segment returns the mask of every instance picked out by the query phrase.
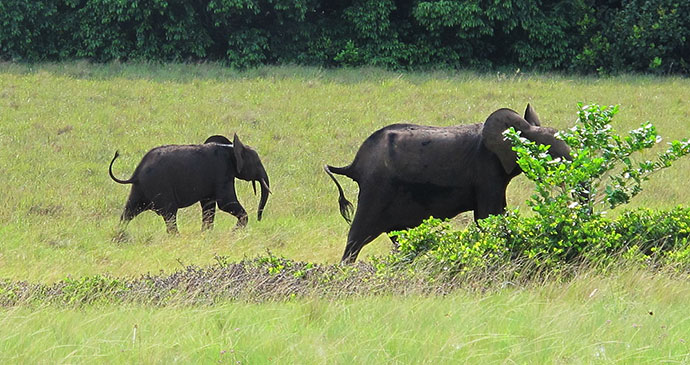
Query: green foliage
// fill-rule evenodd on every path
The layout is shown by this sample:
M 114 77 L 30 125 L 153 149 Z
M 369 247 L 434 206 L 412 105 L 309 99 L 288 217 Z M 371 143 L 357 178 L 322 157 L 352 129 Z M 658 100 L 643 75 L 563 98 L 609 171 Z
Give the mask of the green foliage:
M 548 146 L 539 145 L 520 136 L 512 127 L 503 134 L 513 143 L 518 159 L 518 164 L 528 178 L 536 183 L 536 191 L 528 203 L 535 212 L 545 217 L 562 216 L 574 214 L 584 221 L 594 213 L 597 203 L 605 203 L 610 209 L 627 202 L 642 190 L 641 183 L 649 178 L 649 174 L 671 166 L 672 162 L 690 153 L 690 141 L 673 141 L 665 152 L 658 155 L 656 161 L 644 160 L 636 163 L 630 156 L 652 147 L 661 140 L 654 126 L 647 122 L 624 137 L 615 134 L 610 124 L 613 117 L 618 111 L 618 106 L 603 108 L 597 105 L 582 106 L 581 102 L 578 106 L 578 124 L 570 129 L 559 133 L 558 137 L 562 139 L 571 147 L 571 160 L 553 160 L 548 153 Z
M 666 0 L 636 0 L 623 2 L 614 7 L 606 2 L 595 1 L 599 6 L 588 22 L 582 24 L 582 30 L 586 40 L 573 63 L 575 69 L 586 71 L 596 70 L 603 73 L 641 71 L 656 73 L 688 73 L 690 69 L 690 49 L 688 45 L 690 38 L 690 3 L 684 1 Z
M 71 18 L 57 6 L 55 1 L 43 0 L 32 1 L 12 0 L 2 0 L 0 4 L 0 59 L 8 59 L 24 61 L 32 61 L 68 57 L 69 47 L 60 40 L 59 36 L 65 32 L 64 26 Z
M 157 0 L 142 4 L 137 2 L 114 0 L 91 0 L 80 2 L 76 1 L 70 4 L 79 23 L 78 29 L 73 36 L 72 42 L 80 45 L 75 56 L 84 57 L 98 61 L 105 61 L 114 59 L 171 60 L 199 59 L 204 57 L 211 42 L 210 36 L 199 23 L 199 11 L 190 2 L 175 0 Z
M 416 228 L 390 233 L 398 239 L 400 246 L 399 251 L 376 260 L 379 271 L 391 267 L 421 267 L 435 272 L 454 275 L 480 269 L 495 268 L 512 263 L 516 265 L 517 270 L 545 270 L 557 268 L 564 264 L 584 261 L 604 267 L 622 258 L 645 265 L 679 265 L 685 268 L 690 266 L 690 208 L 678 207 L 669 211 L 656 211 L 643 209 L 627 212 L 615 219 L 610 219 L 598 214 L 583 222 L 575 216 L 555 217 L 549 221 L 540 216 L 525 217 L 516 212 L 510 212 L 503 216 L 492 216 L 462 230 L 455 230 L 449 222 L 431 218 Z
M 362 64 L 362 57 L 359 51 L 351 40 L 348 40 L 345 47 L 342 51 L 338 53 L 333 60 L 344 66 L 356 66 Z
M 454 231 L 449 223 L 431 218 L 417 228 L 393 233 L 400 245 L 400 250 L 382 261 L 383 266 L 417 261 L 447 272 L 459 272 L 516 261 L 529 263 L 526 267 L 551 268 L 576 260 L 585 260 L 599 264 L 609 264 L 613 258 L 621 255 L 645 263 L 675 263 L 687 265 L 690 209 L 681 207 L 671 211 L 640 210 L 626 213 L 613 220 L 606 217 L 600 206 L 611 208 L 627 203 L 642 190 L 641 184 L 653 172 L 669 167 L 673 161 L 690 153 L 690 141 L 673 141 L 665 152 L 658 155 L 655 161 L 645 160 L 635 163 L 630 155 L 652 147 L 661 140 L 652 124 L 646 123 L 624 137 L 615 134 L 610 124 L 619 107 L 579 106 L 578 125 L 557 135 L 571 147 L 571 159 L 553 159 L 548 152 L 549 146 L 540 145 L 521 137 L 512 127 L 503 134 L 513 143 L 518 158 L 518 164 L 528 178 L 535 182 L 535 191 L 528 203 L 535 215 L 524 217 L 514 211 L 502 216 L 493 216 L 463 230 Z
M 126 283 L 122 280 L 100 275 L 96 275 L 75 279 L 68 277 L 61 282 L 45 291 L 42 296 L 33 299 L 39 299 L 43 296 L 49 301 L 58 301 L 64 304 L 71 305 L 98 304 L 109 304 L 118 302 L 122 295 L 129 290 Z M 57 295 L 50 295 L 51 291 Z
M 381 260 L 376 261 L 379 270 L 389 266 L 399 267 L 403 265 L 407 266 L 413 263 L 420 264 L 421 268 L 431 264 L 438 267 L 441 271 L 452 274 L 473 269 L 482 268 L 503 261 L 509 253 L 504 237 L 494 236 L 483 234 L 480 228 L 476 226 L 471 226 L 463 230 L 454 230 L 449 222 L 431 217 L 418 227 L 407 230 L 391 232 L 391 236 L 396 237 L 399 247 L 398 251 Z M 487 219 L 484 224 L 488 225 L 497 222 Z
M 470 67 L 480 69 L 521 68 L 541 70 L 576 70 L 586 72 L 688 72 L 689 4 L 672 0 L 629 1 L 621 4 L 598 0 L 525 1 L 500 2 L 485 0 L 466 2 L 441 0 L 435 1 L 354 0 L 343 2 L 316 0 L 214 0 L 206 2 L 193 2 L 178 0 L 155 0 L 144 2 L 129 0 L 79 0 L 27 1 L 7 0 L 0 4 L 0 59 L 32 61 L 84 58 L 101 62 L 112 60 L 185 61 L 205 60 L 222 61 L 235 68 L 245 68 L 274 63 L 298 63 L 322 66 L 354 66 L 364 64 L 394 69 L 440 67 Z
M 260 257 L 256 260 L 256 264 L 260 267 L 265 268 L 270 275 L 276 275 L 288 270 L 293 267 L 293 262 L 283 257 L 276 256 L 272 254 L 269 249 L 267 252 L 267 256 Z
M 245 68 L 262 64 L 267 59 L 264 53 L 268 48 L 268 37 L 261 30 L 255 29 L 247 29 L 247 30 L 230 35 L 228 42 L 227 61 L 230 66 L 236 68 Z

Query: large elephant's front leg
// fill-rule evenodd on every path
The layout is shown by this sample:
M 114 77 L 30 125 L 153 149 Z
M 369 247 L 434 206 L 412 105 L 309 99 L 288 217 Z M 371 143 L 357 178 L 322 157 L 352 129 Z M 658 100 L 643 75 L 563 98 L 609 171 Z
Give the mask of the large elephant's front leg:
M 506 195 L 505 195 L 507 184 L 490 184 L 478 189 L 476 197 L 476 208 L 474 211 L 474 217 L 475 221 L 486 218 L 490 215 L 497 215 L 505 213 L 506 203 Z
M 221 189 L 217 189 L 221 192 L 217 198 L 217 202 L 219 209 L 229 213 L 236 217 L 238 220 L 235 229 L 245 227 L 248 221 L 248 216 L 245 210 L 239 202 L 237 198 L 235 188 L 233 183 L 231 183 Z

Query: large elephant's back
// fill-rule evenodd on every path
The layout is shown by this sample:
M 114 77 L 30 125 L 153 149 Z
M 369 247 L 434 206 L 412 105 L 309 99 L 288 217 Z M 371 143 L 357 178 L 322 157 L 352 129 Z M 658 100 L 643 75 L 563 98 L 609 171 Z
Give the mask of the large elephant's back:
M 453 180 L 460 178 L 460 170 L 474 163 L 480 142 L 481 124 L 447 127 L 413 126 L 405 128 L 386 131 L 383 164 L 390 172 L 394 176 L 403 181 L 413 183 L 428 183 L 442 186 L 446 186 L 454 184 Z

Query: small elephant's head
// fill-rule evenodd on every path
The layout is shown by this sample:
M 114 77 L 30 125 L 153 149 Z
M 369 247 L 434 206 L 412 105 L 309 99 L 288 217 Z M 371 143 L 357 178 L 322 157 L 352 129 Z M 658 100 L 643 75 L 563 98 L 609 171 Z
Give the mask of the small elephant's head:
M 243 144 L 235 134 L 232 142 L 222 135 L 215 135 L 208 138 L 204 143 L 215 143 L 225 145 L 232 145 L 236 177 L 243 180 L 253 182 L 254 191 L 256 194 L 256 182 L 259 181 L 261 188 L 261 195 L 258 210 L 258 220 L 261 220 L 263 211 L 266 204 L 270 191 L 269 186 L 269 179 L 257 152 L 249 146 Z
M 252 181 L 256 193 L 256 189 L 255 182 L 260 182 L 261 192 L 257 219 L 260 220 L 270 192 L 269 186 L 269 179 L 257 152 L 252 148 L 243 144 L 235 133 L 233 140 L 233 145 L 234 155 L 236 162 L 237 178 L 248 181 Z
M 510 109 L 503 108 L 496 111 L 489 116 L 484 124 L 482 132 L 482 140 L 486 148 L 495 154 L 498 158 L 505 171 L 509 175 L 519 173 L 516 152 L 512 150 L 512 143 L 503 136 L 503 132 L 511 127 L 521 132 L 521 136 L 539 144 L 550 145 L 549 154 L 554 158 L 563 158 L 570 159 L 570 148 L 565 142 L 555 137 L 556 130 L 552 128 L 542 127 L 539 118 L 533 108 L 528 104 L 523 118 L 516 112 Z

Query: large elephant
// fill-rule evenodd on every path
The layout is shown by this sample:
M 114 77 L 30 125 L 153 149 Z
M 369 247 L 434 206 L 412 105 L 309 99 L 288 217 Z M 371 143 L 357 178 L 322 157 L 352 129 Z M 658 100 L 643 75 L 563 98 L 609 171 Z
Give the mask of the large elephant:
M 511 127 L 521 132 L 521 136 L 545 145 L 550 145 L 549 153 L 555 157 L 570 158 L 570 149 L 564 142 L 554 137 L 555 129 L 542 127 L 534 109 L 528 104 L 523 118 L 513 110 L 503 108 L 492 113 L 484 123 L 443 127 L 424 126 L 409 124 L 396 124 L 387 126 L 375 132 L 364 141 L 351 164 L 345 167 L 324 166 L 325 170 L 338 187 L 340 212 L 351 225 L 345 250 L 342 258 L 343 262 L 354 262 L 363 246 L 370 242 L 382 233 L 414 227 L 430 216 L 441 218 L 450 218 L 462 212 L 473 210 L 475 220 L 485 218 L 492 214 L 502 214 L 506 206 L 506 188 L 511 179 L 522 172 L 510 142 L 501 133 Z M 354 219 L 350 220 L 352 205 L 345 197 L 342 188 L 333 174 L 345 175 L 358 183 L 360 190 Z
M 232 144 L 225 136 L 212 136 L 202 145 L 169 145 L 157 147 L 149 151 L 142 159 L 129 180 L 122 180 L 115 177 L 112 171 L 112 165 L 120 153 L 116 152 L 109 166 L 110 178 L 121 184 L 133 184 L 120 221 L 127 223 L 143 211 L 152 210 L 161 216 L 165 221 L 168 233 L 177 233 L 176 217 L 178 209 L 200 202 L 202 207 L 202 229 L 212 229 L 216 202 L 220 209 L 234 215 L 238 220 L 236 227 L 244 227 L 248 220 L 247 213 L 237 199 L 234 183 L 235 178 L 254 182 L 259 181 L 262 186 L 257 219 L 261 220 L 263 211 L 267 202 L 269 193 L 269 179 L 256 151 L 250 147 L 243 144 L 235 134 Z

